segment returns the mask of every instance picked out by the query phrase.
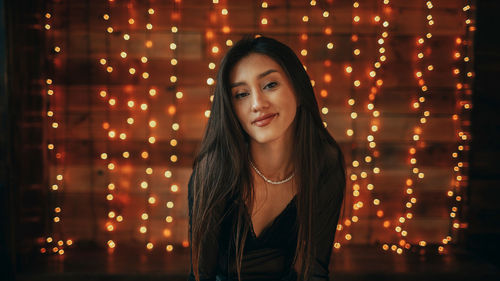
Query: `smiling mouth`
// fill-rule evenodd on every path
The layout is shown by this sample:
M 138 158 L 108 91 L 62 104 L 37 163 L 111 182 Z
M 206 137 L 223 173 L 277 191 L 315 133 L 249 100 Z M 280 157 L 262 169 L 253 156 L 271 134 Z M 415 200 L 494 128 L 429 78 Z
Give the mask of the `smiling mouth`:
M 267 125 L 273 121 L 275 117 L 278 117 L 279 115 L 279 113 L 277 113 L 273 115 L 268 117 L 268 118 L 254 122 L 253 124 L 259 127 L 262 127 Z

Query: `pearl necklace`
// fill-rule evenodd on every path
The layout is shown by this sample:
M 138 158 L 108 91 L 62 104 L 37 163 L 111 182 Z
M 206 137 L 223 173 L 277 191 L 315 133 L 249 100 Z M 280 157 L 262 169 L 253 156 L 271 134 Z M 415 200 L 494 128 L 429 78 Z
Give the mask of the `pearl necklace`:
M 280 181 L 273 181 L 266 178 L 255 166 L 251 160 L 250 159 L 250 163 L 253 168 L 259 176 L 260 176 L 267 182 L 275 185 L 285 183 L 292 179 L 292 178 L 294 175 L 294 173 L 292 173 L 292 175 L 285 179 Z

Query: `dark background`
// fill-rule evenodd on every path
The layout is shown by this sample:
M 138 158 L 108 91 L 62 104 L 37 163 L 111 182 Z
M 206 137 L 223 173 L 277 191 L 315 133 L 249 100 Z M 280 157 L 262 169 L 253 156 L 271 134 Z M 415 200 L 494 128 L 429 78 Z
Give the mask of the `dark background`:
M 34 77 L 41 77 L 43 58 L 41 49 L 43 37 L 39 30 L 32 27 L 40 22 L 33 16 L 43 8 L 43 1 L 0 1 L 0 71 L 2 79 L 0 86 L 0 183 L 2 206 L 1 234 L 2 280 L 65 280 L 69 278 L 77 280 L 132 280 L 155 279 L 170 280 L 160 271 L 162 264 L 146 263 L 141 271 L 131 272 L 124 261 L 122 267 L 110 272 L 102 268 L 96 269 L 96 265 L 106 261 L 95 260 L 96 264 L 85 261 L 85 254 L 73 262 L 68 257 L 68 264 L 62 268 L 57 268 L 50 261 L 38 261 L 38 251 L 29 245 L 21 244 L 25 240 L 21 236 L 44 228 L 43 219 L 32 222 L 23 221 L 19 218 L 37 214 L 43 217 L 47 202 L 35 199 L 43 197 L 43 189 L 19 190 L 19 186 L 27 181 L 37 182 L 44 176 L 35 173 L 37 166 L 44 161 L 36 156 L 40 154 L 42 117 L 36 115 L 20 120 L 21 112 L 41 110 L 42 105 L 40 95 L 40 83 L 34 83 Z M 500 97 L 498 89 L 500 62 L 500 40 L 497 21 L 500 2 L 493 0 L 477 1 L 477 20 L 474 47 L 475 78 L 472 115 L 472 139 L 471 143 L 467 215 L 469 226 L 466 231 L 465 242 L 446 257 L 435 256 L 415 257 L 379 257 L 372 248 L 354 248 L 345 251 L 356 257 L 352 260 L 372 268 L 383 267 L 389 262 L 402 266 L 403 270 L 380 272 L 351 271 L 347 266 L 336 275 L 339 280 L 364 280 L 368 278 L 376 280 L 499 280 L 499 269 L 500 205 L 498 201 L 500 194 Z M 20 201 L 31 203 L 29 209 L 20 209 Z M 171 275 L 171 280 L 185 280 L 180 276 Z M 87 245 L 92 250 L 93 245 Z

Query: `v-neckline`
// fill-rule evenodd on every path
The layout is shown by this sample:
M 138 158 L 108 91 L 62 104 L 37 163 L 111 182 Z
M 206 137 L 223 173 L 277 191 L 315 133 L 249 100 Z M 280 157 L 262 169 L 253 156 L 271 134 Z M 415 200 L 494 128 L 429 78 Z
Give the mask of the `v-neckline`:
M 252 235 L 255 240 L 260 240 L 266 233 L 278 220 L 290 207 L 295 200 L 296 200 L 297 194 L 294 195 L 294 196 L 285 207 L 267 226 L 262 229 L 261 233 L 257 236 L 254 230 L 252 219 L 252 217 L 246 204 L 244 204 L 246 212 L 246 214 L 248 217 L 250 225 L 250 230 Z

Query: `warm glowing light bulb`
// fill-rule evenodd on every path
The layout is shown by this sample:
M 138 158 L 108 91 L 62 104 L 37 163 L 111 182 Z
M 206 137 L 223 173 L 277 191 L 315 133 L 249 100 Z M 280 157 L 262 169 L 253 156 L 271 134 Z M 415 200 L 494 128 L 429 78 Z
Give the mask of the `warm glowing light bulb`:
M 170 158 L 171 162 L 175 162 L 173 163 L 177 162 L 178 158 L 176 155 L 172 155 Z
M 166 170 L 168 171 L 165 171 L 164 176 L 167 178 L 171 178 L 172 176 L 172 172 L 170 170 Z
M 177 144 L 177 140 L 176 139 L 172 139 L 170 142 L 171 146 L 174 146 L 174 148 Z

